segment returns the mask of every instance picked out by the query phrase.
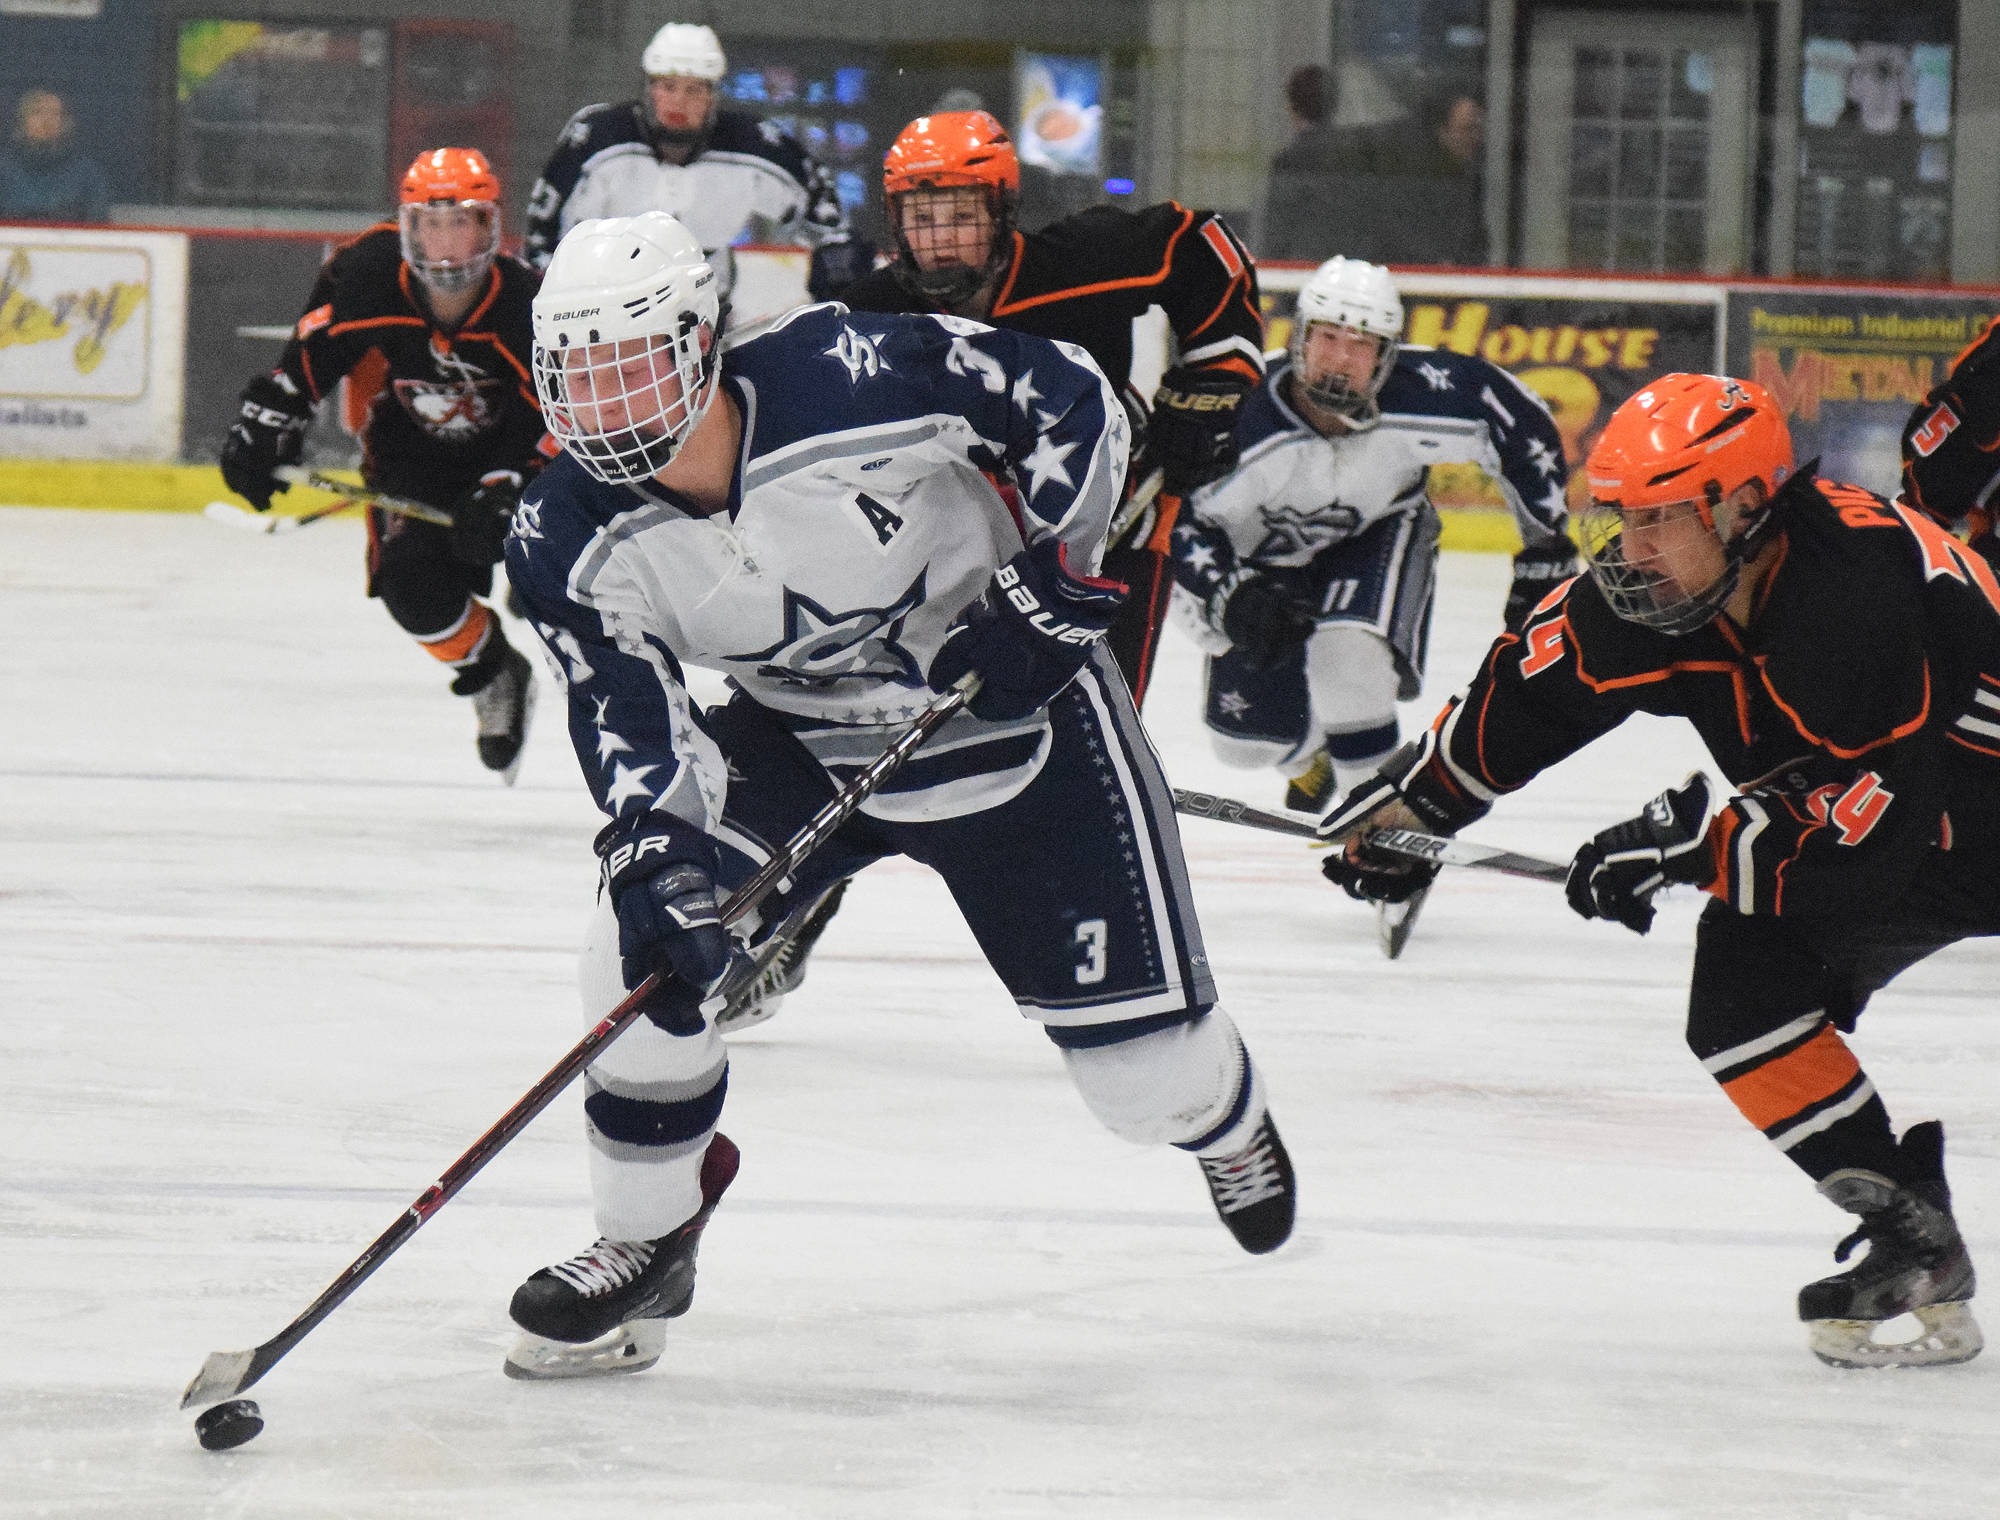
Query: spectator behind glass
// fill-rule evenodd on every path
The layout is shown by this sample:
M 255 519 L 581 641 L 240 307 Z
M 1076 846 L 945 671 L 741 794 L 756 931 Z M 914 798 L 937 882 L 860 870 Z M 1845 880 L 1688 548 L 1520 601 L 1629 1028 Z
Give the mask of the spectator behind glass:
M 1320 261 L 1343 249 L 1335 246 L 1340 236 L 1335 206 L 1345 183 L 1370 168 L 1366 139 L 1359 133 L 1330 124 L 1338 108 L 1336 81 L 1329 70 L 1316 64 L 1295 69 L 1286 82 L 1285 97 L 1295 136 L 1273 159 L 1257 253 L 1263 258 Z
M 103 222 L 109 218 L 109 188 L 101 166 L 75 149 L 72 120 L 60 95 L 45 89 L 30 89 L 19 98 L 13 135 L 0 156 L 0 217 L 68 222 Z

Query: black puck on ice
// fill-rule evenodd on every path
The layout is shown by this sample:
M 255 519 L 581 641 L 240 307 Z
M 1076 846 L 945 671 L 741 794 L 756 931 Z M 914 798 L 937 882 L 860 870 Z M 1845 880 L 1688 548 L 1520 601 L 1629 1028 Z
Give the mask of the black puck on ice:
M 255 1438 L 265 1426 L 257 1403 L 249 1399 L 235 1399 L 214 1406 L 196 1418 L 195 1429 L 199 1443 L 206 1450 L 221 1451 L 240 1446 Z

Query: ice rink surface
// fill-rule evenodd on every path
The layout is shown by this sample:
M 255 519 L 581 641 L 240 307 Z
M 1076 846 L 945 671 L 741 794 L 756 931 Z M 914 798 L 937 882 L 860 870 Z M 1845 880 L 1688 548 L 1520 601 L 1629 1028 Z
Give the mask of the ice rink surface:
M 1735 1114 L 1680 1043 L 1695 899 L 1682 893 L 1648 939 L 1570 916 L 1557 889 L 1465 871 L 1446 875 L 1401 961 L 1381 958 L 1370 914 L 1323 883 L 1298 843 L 1194 819 L 1184 833 L 1220 989 L 1265 1071 L 1302 1183 L 1298 1233 L 1275 1257 L 1244 1257 L 1217 1222 L 1191 1159 L 1123 1145 L 1088 1116 L 1047 1040 L 1017 1016 L 929 872 L 891 861 L 860 878 L 802 990 L 775 1021 L 736 1040 L 725 1130 L 743 1146 L 743 1171 L 706 1236 L 697 1300 L 653 1372 L 587 1384 L 520 1385 L 500 1376 L 508 1295 L 525 1274 L 590 1242 L 579 1097 L 570 1092 L 255 1390 L 270 1428 L 234 1454 L 203 1453 L 175 1400 L 205 1356 L 275 1335 L 580 1033 L 572 963 L 592 891 L 595 824 L 549 686 L 516 790 L 476 766 L 471 709 L 361 592 L 361 533 L 350 521 L 262 540 L 191 517 L 0 510 L 0 1326 L 0 1516 L 189 1517 L 1278 1517 L 1766 1517 L 1951 1520 L 2000 1513 L 2000 1358 L 1926 1373 L 1834 1373 L 1807 1355 L 1792 1295 L 1825 1270 L 1847 1221 Z M 1857 1044 L 1899 1124 L 1939 1115 L 1973 1254 L 2000 1270 L 2000 954 L 1982 943 L 1942 954 L 1875 1001 Z M 1558 856 L 1702 759 L 1683 728 L 1633 724 L 1508 802 L 1474 836 Z M 1171 637 L 1146 713 L 1174 782 L 1276 805 L 1277 784 L 1214 763 L 1197 719 L 1198 657 Z M 1505 560 L 1447 556 L 1423 722 L 1498 626 Z

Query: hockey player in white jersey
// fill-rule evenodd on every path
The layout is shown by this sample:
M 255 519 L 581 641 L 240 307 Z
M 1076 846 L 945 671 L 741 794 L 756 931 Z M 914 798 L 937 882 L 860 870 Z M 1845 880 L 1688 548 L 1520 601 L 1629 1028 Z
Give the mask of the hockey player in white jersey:
M 1566 529 L 1566 470 L 1561 437 L 1541 400 L 1503 370 L 1480 358 L 1401 344 L 1403 305 L 1386 268 L 1339 256 L 1318 267 L 1301 290 L 1288 353 L 1244 404 L 1237 428 L 1239 468 L 1192 496 L 1174 534 L 1179 618 L 1209 653 L 1206 718 L 1218 756 L 1234 765 L 1275 768 L 1291 779 L 1287 806 L 1322 811 L 1334 792 L 1372 774 L 1398 744 L 1396 702 L 1417 696 L 1424 666 L 1440 524 L 1426 491 L 1432 464 L 1473 462 L 1499 483 L 1523 534 L 1505 614 L 1510 624 L 1577 567 Z
M 716 34 L 706 25 L 669 23 L 659 28 L 642 53 L 645 90 L 640 100 L 591 105 L 571 117 L 532 192 L 525 225 L 525 254 L 536 267 L 545 268 L 562 236 L 585 219 L 632 216 L 654 208 L 674 215 L 699 239 L 719 277 L 725 313 L 735 268 L 729 248 L 747 232 L 758 241 L 802 245 L 814 250 L 808 289 L 818 298 L 866 271 L 873 250 L 852 240 L 832 179 L 792 136 L 750 113 L 721 107 L 719 91 L 728 63 Z
M 676 973 L 633 1027 L 590 1068 L 585 1099 L 599 1240 L 575 1257 L 530 1276 L 510 1306 L 525 1335 L 507 1362 L 513 1376 L 551 1377 L 643 1368 L 661 1354 L 664 1321 L 689 1306 L 698 1237 L 736 1169 L 737 1149 L 716 1131 L 729 1061 L 712 1019 L 732 950 L 716 906 L 941 691 L 976 673 L 977 695 L 766 902 L 751 937 L 875 860 L 904 853 L 939 872 L 1016 1006 L 1056 1044 L 1088 1108 L 1118 1135 L 1195 1154 L 1221 1218 L 1247 1251 L 1274 1250 L 1291 1231 L 1294 1183 L 1256 1068 L 1214 993 L 1188 893 L 1169 791 L 1102 638 L 1123 589 L 1094 575 L 1127 462 L 1128 422 L 1107 381 L 1082 349 L 945 315 L 856 315 L 836 303 L 805 307 L 724 356 L 718 351 L 716 278 L 696 240 L 667 215 L 583 223 L 558 248 L 535 306 L 537 386 L 563 453 L 524 499 L 507 546 L 508 568 L 568 695 L 572 734 L 587 783 L 609 822 L 597 839 L 604 886 L 582 961 L 585 1016 L 592 1023 L 655 969 Z M 704 713 L 688 700 L 684 662 L 727 673 L 736 696 Z M 988 476 L 1016 483 L 1016 516 Z

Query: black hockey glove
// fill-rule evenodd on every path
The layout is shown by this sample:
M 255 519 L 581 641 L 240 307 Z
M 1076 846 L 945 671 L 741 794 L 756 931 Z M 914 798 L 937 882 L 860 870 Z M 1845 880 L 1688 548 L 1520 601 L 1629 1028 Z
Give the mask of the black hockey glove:
M 876 264 L 877 250 L 870 241 L 860 238 L 848 238 L 824 244 L 814 249 L 810 258 L 808 276 L 808 298 L 815 302 L 836 299 L 846 287 L 873 270 Z
M 659 973 L 663 983 L 645 1006 L 646 1017 L 671 1034 L 690 1035 L 700 1032 L 705 1000 L 715 991 L 730 964 L 730 941 L 720 917 L 714 878 L 717 867 L 716 845 L 710 836 L 673 815 L 651 811 L 609 824 L 595 839 L 619 928 L 619 945 L 626 987 L 635 989 L 648 974 Z
M 1365 837 L 1375 828 L 1410 825 L 1427 832 L 1448 835 L 1481 817 L 1489 808 L 1446 785 L 1428 763 L 1428 741 L 1414 741 L 1397 750 L 1372 778 L 1359 784 L 1318 824 L 1319 837 L 1340 847 L 1322 860 L 1322 874 L 1357 900 L 1392 903 L 1405 902 L 1429 885 L 1440 866 L 1372 848 Z
M 242 392 L 238 418 L 228 431 L 220 456 L 220 467 L 225 485 L 261 512 L 270 510 L 272 494 L 290 489 L 288 484 L 277 481 L 276 472 L 280 466 L 297 464 L 302 459 L 304 436 L 311 417 L 296 410 L 299 398 L 290 394 L 271 376 L 258 376 Z
M 1308 641 L 1318 623 L 1312 605 L 1282 578 L 1246 571 L 1223 596 L 1219 624 L 1234 649 L 1258 669 L 1267 668 Z
M 476 569 L 486 569 L 502 559 L 505 539 L 523 490 L 523 477 L 511 470 L 498 470 L 483 475 L 478 485 L 458 498 L 451 506 L 451 552 L 456 561 Z
M 1669 882 L 1701 883 L 1709 878 L 1711 865 L 1705 841 L 1705 823 L 1710 797 L 1710 781 L 1697 771 L 1678 788 L 1666 790 L 1646 805 L 1643 814 L 1602 831 L 1578 850 L 1571 863 L 1565 889 L 1570 906 L 1582 917 L 1614 920 L 1642 935 L 1649 931 L 1655 912 L 1650 899 Z
M 1149 457 L 1165 472 L 1164 491 L 1181 496 L 1230 473 L 1237 464 L 1239 449 L 1233 432 L 1244 399 L 1253 387 L 1248 379 L 1224 370 L 1179 367 L 1166 371 L 1154 396 L 1147 438 Z
M 1019 720 L 1045 707 L 1075 676 L 1104 636 L 1128 590 L 1122 583 L 1076 576 L 1066 566 L 1063 542 L 1051 536 L 1018 554 L 997 569 L 987 589 L 961 612 L 929 666 L 927 682 L 943 693 L 970 671 L 978 673 L 982 684 L 967 706 L 975 716 L 991 721 Z
M 1557 585 L 1579 573 L 1579 563 L 1573 546 L 1566 540 L 1556 540 L 1545 544 L 1525 547 L 1514 556 L 1512 566 L 1513 575 L 1504 610 L 1505 627 L 1518 632 L 1533 608 Z

